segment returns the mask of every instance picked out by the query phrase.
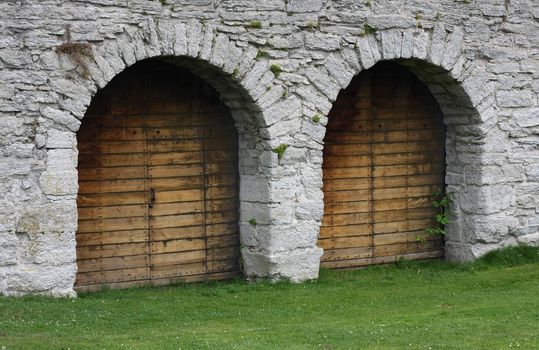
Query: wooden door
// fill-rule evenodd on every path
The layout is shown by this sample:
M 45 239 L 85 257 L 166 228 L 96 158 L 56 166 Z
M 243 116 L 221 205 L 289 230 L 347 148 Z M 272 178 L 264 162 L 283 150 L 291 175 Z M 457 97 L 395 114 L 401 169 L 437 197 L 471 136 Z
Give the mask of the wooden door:
M 443 256 L 443 239 L 425 234 L 425 228 L 433 225 L 436 209 L 432 207 L 432 193 L 444 188 L 445 140 L 445 129 L 438 106 L 427 87 L 404 68 L 394 63 L 382 63 L 359 75 L 339 96 L 330 113 L 325 140 L 323 166 L 325 213 L 322 221 L 319 244 L 324 250 L 321 266 L 331 268 L 350 268 L 393 261 L 401 257 L 409 259 L 422 259 Z
M 138 64 L 121 74 L 95 97 L 84 119 L 78 135 L 79 159 L 79 193 L 78 198 L 79 224 L 77 234 L 77 259 L 78 271 L 76 283 L 77 290 L 94 290 L 106 285 L 116 288 L 146 284 L 166 284 L 178 281 L 193 281 L 228 278 L 237 275 L 239 270 L 237 138 L 233 122 L 226 107 L 219 101 L 214 90 L 188 72 L 167 64 L 151 61 Z

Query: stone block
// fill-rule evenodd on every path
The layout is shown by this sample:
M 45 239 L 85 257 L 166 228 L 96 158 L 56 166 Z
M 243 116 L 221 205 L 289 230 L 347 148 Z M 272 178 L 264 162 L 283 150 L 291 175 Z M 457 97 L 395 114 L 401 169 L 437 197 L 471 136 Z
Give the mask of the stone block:
M 64 195 L 76 195 L 78 192 L 78 174 L 76 170 L 68 170 L 64 171 L 61 170 L 57 171 L 49 171 L 42 173 L 39 179 L 39 183 L 41 188 L 44 194 L 49 195 L 59 196 Z
M 340 86 L 335 82 L 330 77 L 325 69 L 321 67 L 315 68 L 310 67 L 306 70 L 306 74 L 308 78 L 318 89 L 318 90 L 332 101 L 335 101 L 340 90 Z
M 46 147 L 49 149 L 73 149 L 76 145 L 77 141 L 76 140 L 76 133 L 68 131 L 64 131 L 56 129 L 48 129 L 47 132 Z
M 496 93 L 496 99 L 499 107 L 528 107 L 533 106 L 537 104 L 537 95 L 530 91 L 526 90 L 501 90 Z

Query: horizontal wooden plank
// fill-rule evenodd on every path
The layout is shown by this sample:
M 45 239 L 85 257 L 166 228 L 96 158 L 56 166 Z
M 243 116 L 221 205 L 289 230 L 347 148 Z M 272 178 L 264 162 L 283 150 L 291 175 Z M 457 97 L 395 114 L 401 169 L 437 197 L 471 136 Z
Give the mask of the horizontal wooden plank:
M 138 217 L 116 218 L 104 219 L 82 220 L 78 222 L 78 233 L 101 232 L 111 231 L 132 230 L 143 229 L 148 228 L 149 222 L 148 217 L 144 216 L 145 217 Z
M 405 220 L 388 222 L 374 223 L 373 226 L 373 232 L 375 235 L 378 234 L 398 232 L 405 232 L 410 231 L 423 230 L 428 227 L 433 225 L 433 218 L 425 219 L 410 220 L 412 219 Z
M 162 192 L 165 192 L 171 190 L 177 190 L 198 189 L 204 187 L 204 178 L 200 176 L 187 176 L 183 177 L 159 178 L 152 178 L 148 180 L 148 187 L 155 189 L 155 203 L 159 202 L 161 199 L 160 197 Z
M 325 249 L 321 258 L 321 261 L 331 261 L 340 260 L 355 259 L 371 257 L 373 256 L 373 251 L 372 247 L 350 247 L 352 248 L 332 249 Z
M 373 236 L 374 241 L 374 245 L 378 246 L 385 245 L 404 243 L 415 243 L 425 241 L 430 241 L 435 240 L 440 241 L 442 240 L 440 236 L 438 236 L 427 234 L 423 229 L 418 231 L 414 231 L 402 232 L 387 234 L 378 234 Z
M 80 130 L 77 134 L 77 138 L 80 143 L 100 141 L 112 141 L 116 142 L 121 141 L 144 141 L 146 138 L 146 129 L 142 127 L 137 127 L 103 128 L 89 128 L 81 126 Z
M 85 181 L 108 180 L 135 179 L 145 179 L 147 176 L 147 166 L 137 166 L 131 167 L 125 166 L 127 167 L 119 167 L 97 168 L 80 168 L 78 172 L 79 180 L 80 182 Z
M 132 153 L 128 154 L 80 154 L 78 158 L 78 169 L 93 168 L 119 167 L 126 166 L 130 167 L 137 166 L 145 166 L 147 163 L 147 158 L 146 153 Z
M 341 156 L 353 156 L 375 154 L 391 154 L 408 152 L 413 153 L 427 152 L 432 153 L 436 151 L 443 152 L 444 148 L 444 139 L 431 141 L 427 140 L 419 142 L 396 142 L 392 143 L 388 142 L 378 143 L 368 143 L 354 144 L 350 143 L 336 144 L 329 144 L 324 147 L 324 157 Z
M 148 167 L 148 178 L 165 178 L 181 176 L 187 176 L 185 177 L 194 176 L 202 176 L 204 173 L 204 165 L 201 163 L 194 164 L 177 164 L 173 165 L 151 166 Z
M 324 140 L 325 144 L 344 143 L 368 143 L 373 142 L 377 143 L 384 142 L 408 142 L 428 140 L 438 139 L 440 138 L 444 139 L 444 128 L 439 129 L 419 130 L 397 130 L 381 132 L 340 132 L 334 133 L 328 132 Z
M 81 194 L 77 195 L 77 203 L 79 207 L 92 207 L 97 206 L 120 205 L 147 204 L 148 200 L 148 191 L 144 191 L 140 192 L 114 193 Z
M 402 220 L 410 220 L 429 219 L 433 219 L 438 210 L 431 207 L 426 208 L 419 208 L 411 209 L 395 210 L 376 212 L 376 210 L 373 214 L 373 219 L 375 223 L 392 222 Z M 348 215 L 347 213 L 342 215 Z
M 414 242 L 405 243 L 386 245 L 380 245 L 374 247 L 374 256 L 381 256 L 398 255 L 431 251 L 438 251 L 442 250 L 442 243 L 438 240 L 432 240 L 434 241 Z
M 110 257 L 116 257 L 136 255 L 144 255 L 149 253 L 149 245 L 146 243 L 127 243 L 123 244 L 112 244 L 102 245 L 84 246 L 78 247 L 77 252 L 77 260 L 88 259 L 92 259 Z
M 320 238 L 334 237 L 355 236 L 368 235 L 372 234 L 373 226 L 370 222 L 369 224 L 363 224 L 340 226 L 322 226 L 320 229 Z
M 150 242 L 150 251 L 152 255 L 156 254 L 167 253 L 183 252 L 190 251 L 195 251 L 199 250 L 204 251 L 206 247 L 206 240 L 202 238 L 196 239 L 173 239 L 166 241 Z
M 102 271 L 94 272 L 88 272 L 78 273 L 76 276 L 76 285 L 82 285 L 95 284 L 97 283 L 102 284 L 131 281 L 146 280 L 150 278 L 150 271 L 149 267 L 142 267 L 138 268 L 125 269 L 111 270 Z
M 79 194 L 102 193 L 132 192 L 144 191 L 148 191 L 148 180 L 144 179 L 129 179 L 125 180 L 113 180 L 91 181 L 79 181 Z
M 133 243 L 137 243 L 148 242 L 149 238 L 149 231 L 146 229 L 142 229 L 138 230 L 113 231 L 90 233 L 83 233 L 77 232 L 76 237 L 77 243 L 77 247 L 85 246 L 90 245 L 105 245 L 112 244 Z
M 155 229 L 151 229 L 151 236 L 153 242 L 166 241 L 177 239 L 181 239 L 206 238 L 206 228 L 203 224 L 198 226 L 180 227 L 170 227 Z
M 157 278 L 154 276 L 151 282 L 152 285 L 167 285 L 177 283 L 193 283 L 207 281 L 224 280 L 231 279 L 236 277 L 241 276 L 241 272 L 238 267 L 237 269 L 229 271 L 216 273 L 209 273 L 198 275 L 194 275 L 184 276 L 169 278 Z
M 160 216 L 177 215 L 190 214 L 204 212 L 205 208 L 205 204 L 204 201 L 191 201 L 189 202 L 183 202 L 161 203 L 157 203 L 152 206 L 149 210 L 150 215 L 154 217 Z
M 333 202 L 325 201 L 324 206 L 324 214 L 334 214 L 357 213 L 366 213 L 371 211 L 373 206 L 369 199 L 364 201 L 348 202 Z
M 365 236 L 347 236 L 339 237 L 323 238 L 318 241 L 318 246 L 324 249 L 337 249 L 341 248 L 364 247 L 368 247 L 372 246 L 372 236 L 367 235 Z
M 239 259 L 239 246 L 230 247 L 217 249 L 200 250 L 176 252 L 170 253 L 152 254 L 151 260 L 152 264 L 152 267 L 157 266 L 175 265 L 197 263 L 203 263 L 206 261 L 210 261 L 230 259 Z
M 323 217 L 321 225 L 322 227 L 327 226 L 334 226 L 349 225 L 364 224 L 371 223 L 373 219 L 373 214 L 368 212 L 366 213 L 359 213 L 337 214 L 327 214 Z
M 205 213 L 196 213 L 194 214 L 174 215 L 152 216 L 150 219 L 150 228 L 155 229 L 171 227 L 196 226 L 205 224 Z
M 444 256 L 444 251 L 430 251 L 428 252 L 422 252 L 416 253 L 395 255 L 379 257 L 372 257 L 356 259 L 352 259 L 336 261 L 322 261 L 320 267 L 323 268 L 340 269 L 345 270 L 361 268 L 369 265 L 380 264 L 385 264 L 392 263 L 400 259 L 413 260 L 420 260 L 433 259 L 440 258 Z
M 110 206 L 86 207 L 78 207 L 78 219 L 81 220 L 97 219 L 114 218 L 131 217 L 148 216 L 148 206 L 145 204 L 138 204 L 136 205 Z
M 148 150 L 146 142 L 143 140 L 139 140 L 137 141 L 106 141 L 108 142 L 100 141 L 84 141 L 79 143 L 78 146 L 79 155 L 88 154 L 119 154 L 140 153 L 144 153 Z
M 128 269 L 146 267 L 150 266 L 149 262 L 150 260 L 149 255 L 145 254 L 146 255 L 138 255 L 117 257 L 113 257 L 93 259 L 77 260 L 78 273 L 102 271 L 124 269 Z
M 176 190 L 164 191 L 159 191 L 156 195 L 155 205 L 162 203 L 180 202 L 199 201 L 204 200 L 204 188 L 195 188 L 193 189 Z

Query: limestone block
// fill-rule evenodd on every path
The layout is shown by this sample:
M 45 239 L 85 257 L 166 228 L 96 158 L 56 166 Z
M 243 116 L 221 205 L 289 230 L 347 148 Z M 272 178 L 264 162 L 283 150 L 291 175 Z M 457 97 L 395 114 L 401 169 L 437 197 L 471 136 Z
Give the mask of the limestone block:
M 319 111 L 325 116 L 331 109 L 332 105 L 329 99 L 325 96 L 318 92 L 319 91 L 310 85 L 303 85 L 296 88 L 295 93 L 299 95 L 304 101 L 304 103 L 308 103 L 311 104 L 312 108 Z
M 335 80 L 339 83 L 342 88 L 346 88 L 354 75 L 354 72 L 350 69 L 348 67 L 344 61 L 344 59 L 339 55 L 333 54 L 329 54 L 326 58 L 325 66 L 328 71 Z
M 243 79 L 242 82 L 243 87 L 248 90 L 256 86 L 256 85 L 262 76 L 269 71 L 269 62 L 265 61 L 257 61 Z
M 279 102 L 271 106 L 263 111 L 264 119 L 268 125 L 272 125 L 283 119 L 291 114 L 300 112 L 301 104 L 300 100 L 297 96 L 293 95 L 284 100 Z
M 334 51 L 340 49 L 340 41 L 338 37 L 331 35 L 324 34 L 316 32 L 314 33 L 309 32 L 305 34 L 305 44 L 307 48 L 311 50 Z
M 287 6 L 288 11 L 293 12 L 297 12 L 301 13 L 306 12 L 317 12 L 321 9 L 323 2 L 322 0 L 290 0 L 288 3 L 288 8 Z
M 18 251 L 19 263 L 26 263 L 45 264 L 53 266 L 76 263 L 76 249 L 75 232 L 51 232 L 49 233 L 22 233 L 18 234 Z
M 268 179 L 261 176 L 245 175 L 241 177 L 240 190 L 240 201 L 251 202 L 255 202 L 270 203 L 270 193 Z
M 47 171 L 57 171 L 72 170 L 76 168 L 77 164 L 77 157 L 78 153 L 77 150 L 71 149 L 67 149 L 63 148 L 61 149 L 51 149 L 47 150 L 47 162 L 46 160 Z
M 423 31 L 419 31 L 415 33 L 413 51 L 413 57 L 420 59 L 425 59 L 427 58 L 427 54 L 430 41 L 429 40 L 429 35 L 427 32 Z
M 71 149 L 76 146 L 76 135 L 74 132 L 57 130 L 58 129 L 48 129 L 47 132 L 46 147 L 50 149 L 59 148 L 66 148 Z
M 400 58 L 402 47 L 402 39 L 403 33 L 399 30 L 387 30 L 381 33 L 381 38 L 382 52 L 382 56 L 385 60 L 389 60 L 397 58 Z
M 182 56 L 186 55 L 188 51 L 187 36 L 187 28 L 185 23 L 174 23 L 173 28 L 174 33 L 173 42 L 173 49 L 174 55 L 178 56 Z
M 19 219 L 16 224 L 16 231 L 19 233 L 34 234 L 48 234 L 54 232 L 75 232 L 77 227 L 77 208 L 75 198 L 66 200 L 48 203 L 34 203 L 22 209 Z
M 496 93 L 496 99 L 499 107 L 528 107 L 533 106 L 537 104 L 537 95 L 532 92 L 528 90 L 501 90 Z
M 236 75 L 238 72 L 237 67 L 241 60 L 243 55 L 243 51 L 240 47 L 236 46 L 235 42 L 231 41 L 230 41 L 228 49 L 228 56 L 224 63 L 223 67 L 223 71 L 229 74 L 234 74 L 236 71 Z
M 402 32 L 402 37 L 400 51 L 399 55 L 397 55 L 397 57 L 404 58 L 410 58 L 413 56 L 414 38 L 414 31 L 410 30 L 406 30 Z
M 319 270 L 319 261 L 322 254 L 322 249 L 318 248 L 313 248 L 297 249 L 292 251 L 274 254 L 270 254 L 258 252 L 253 252 L 246 248 L 242 248 L 242 256 L 245 263 L 245 273 L 247 277 L 252 279 L 263 278 L 268 278 L 272 280 L 276 280 L 287 279 L 295 283 L 317 278 Z
M 201 48 L 199 54 L 199 58 L 206 61 L 209 60 L 212 50 L 214 38 L 214 31 L 212 26 L 210 25 L 206 25 L 204 29 L 204 36 L 203 36 Z
M 11 273 L 6 282 L 6 288 L 3 292 L 7 295 L 17 296 L 27 293 L 36 293 L 60 297 L 75 297 L 76 295 L 73 289 L 73 285 L 75 278 L 77 268 L 75 263 L 58 266 L 39 265 L 31 264 L 19 265 L 16 271 Z
M 215 38 L 215 42 L 214 46 L 213 51 L 209 60 L 213 64 L 218 67 L 222 67 L 227 59 L 229 50 L 229 39 L 227 35 L 223 34 L 218 34 Z
M 77 132 L 80 126 L 80 121 L 74 116 L 67 112 L 50 107 L 45 107 L 40 111 L 42 116 L 53 121 L 54 122 L 67 128 L 73 132 Z
M 444 51 L 446 36 L 446 31 L 445 24 L 441 23 L 437 23 L 434 28 L 432 35 L 432 40 L 430 49 L 429 56 L 431 62 L 436 65 L 440 65 L 442 60 Z
M 340 90 L 340 86 L 335 82 L 331 78 L 327 72 L 325 68 L 319 67 L 315 68 L 309 67 L 305 72 L 308 78 L 318 89 L 322 93 L 326 96 L 332 101 L 335 101 Z
M 161 50 L 160 50 L 163 55 L 174 55 L 175 51 L 174 49 L 175 35 L 175 30 L 174 25 L 172 21 L 164 20 L 159 20 L 156 27 L 158 33 Z
M 515 189 L 511 186 L 507 185 L 497 185 L 483 186 L 469 185 L 464 192 L 460 194 L 459 200 L 459 204 L 463 211 L 467 213 L 480 214 L 491 214 L 499 212 L 508 208 L 513 204 L 514 200 Z
M 76 170 L 59 170 L 57 171 L 49 171 L 42 173 L 39 179 L 39 183 L 42 190 L 44 194 L 57 196 L 66 195 L 76 195 L 78 192 L 78 174 Z
M 446 70 L 450 70 L 456 62 L 461 52 L 461 46 L 463 41 L 464 35 L 464 31 L 459 27 L 455 27 L 453 32 L 448 36 L 447 42 L 443 56 L 441 64 Z

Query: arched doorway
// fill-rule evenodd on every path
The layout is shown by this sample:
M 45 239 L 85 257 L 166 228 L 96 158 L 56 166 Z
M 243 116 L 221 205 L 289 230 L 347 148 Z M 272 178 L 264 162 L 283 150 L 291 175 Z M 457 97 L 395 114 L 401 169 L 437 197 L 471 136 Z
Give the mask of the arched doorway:
M 75 285 L 78 290 L 94 290 L 106 285 L 116 288 L 146 284 L 165 284 L 180 281 L 192 281 L 229 278 L 239 274 L 238 193 L 238 166 L 237 135 L 232 118 L 212 88 L 188 71 L 158 60 L 147 60 L 136 64 L 120 74 L 95 96 L 85 116 L 77 136 L 79 153 L 78 170 L 79 174 L 77 250 L 78 271 Z
M 424 230 L 434 224 L 434 217 L 437 211 L 432 205 L 432 193 L 444 189 L 445 157 L 445 129 L 439 107 L 427 87 L 405 68 L 396 63 L 383 62 L 358 75 L 345 90 L 341 92 L 329 115 L 324 150 L 323 166 L 324 216 L 322 221 L 319 244 L 324 250 L 321 266 L 331 268 L 350 268 L 393 261 L 401 257 L 409 259 L 422 259 L 443 256 L 443 241 L 440 237 L 427 235 Z

